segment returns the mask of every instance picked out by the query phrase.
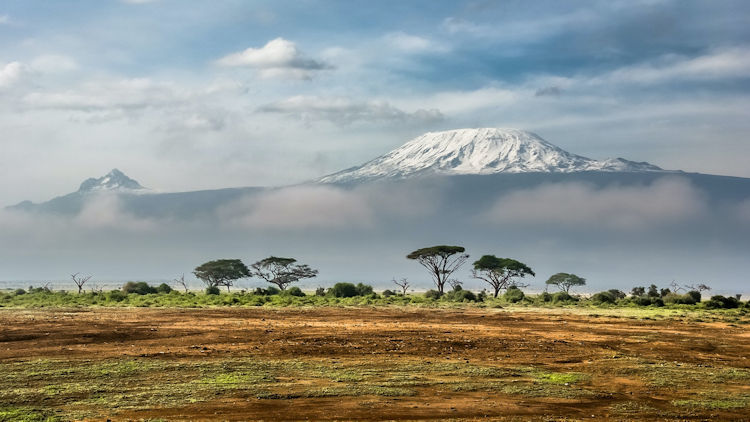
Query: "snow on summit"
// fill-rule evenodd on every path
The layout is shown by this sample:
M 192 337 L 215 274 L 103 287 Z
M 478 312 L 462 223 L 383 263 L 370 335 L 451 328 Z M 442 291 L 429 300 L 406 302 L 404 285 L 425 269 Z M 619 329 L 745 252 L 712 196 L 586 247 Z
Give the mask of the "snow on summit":
M 102 192 L 109 191 L 144 191 L 146 189 L 133 179 L 130 178 L 119 170 L 117 169 L 112 169 L 109 173 L 102 177 L 98 178 L 90 178 L 82 182 L 78 191 L 80 193 Z
M 324 183 L 354 182 L 385 178 L 401 178 L 430 174 L 456 175 L 465 174 L 523 173 L 533 172 L 564 173 L 589 171 L 624 172 L 664 171 L 659 167 L 643 162 L 638 163 L 619 158 L 600 161 L 570 153 L 546 141 L 534 133 L 511 128 L 482 128 L 478 129 L 464 129 L 426 133 L 410 141 L 398 148 L 365 164 L 323 177 L 317 181 Z

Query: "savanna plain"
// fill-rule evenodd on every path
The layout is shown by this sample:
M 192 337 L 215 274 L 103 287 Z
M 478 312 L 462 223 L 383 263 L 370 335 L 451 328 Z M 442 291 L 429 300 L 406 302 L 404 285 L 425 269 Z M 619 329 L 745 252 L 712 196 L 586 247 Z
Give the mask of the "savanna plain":
M 50 308 L 0 308 L 0 421 L 115 420 L 520 420 L 750 420 L 750 317 L 746 309 L 721 310 L 664 308 L 506 306 L 482 307 L 469 304 L 441 305 L 340 305 L 332 306 L 213 306 L 201 308 L 82 307 Z

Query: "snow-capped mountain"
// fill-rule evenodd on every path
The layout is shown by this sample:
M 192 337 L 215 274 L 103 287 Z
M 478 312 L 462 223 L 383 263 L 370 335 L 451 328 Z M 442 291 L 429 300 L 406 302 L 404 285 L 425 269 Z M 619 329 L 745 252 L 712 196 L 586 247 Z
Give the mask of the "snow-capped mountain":
M 509 173 L 568 173 L 594 171 L 603 172 L 662 172 L 661 168 L 645 162 L 635 162 L 619 158 L 599 161 L 570 153 L 546 141 L 534 133 L 508 128 L 481 128 L 477 129 L 464 129 L 426 133 L 408 142 L 397 149 L 357 167 L 350 168 L 318 179 L 321 183 L 340 183 L 357 182 L 380 179 L 397 179 L 428 174 L 455 175 Z
M 133 193 L 146 191 L 147 189 L 142 186 L 135 180 L 130 178 L 119 170 L 117 169 L 113 169 L 107 174 L 99 178 L 90 178 L 82 182 L 78 191 L 80 193 L 111 192 L 129 192 Z

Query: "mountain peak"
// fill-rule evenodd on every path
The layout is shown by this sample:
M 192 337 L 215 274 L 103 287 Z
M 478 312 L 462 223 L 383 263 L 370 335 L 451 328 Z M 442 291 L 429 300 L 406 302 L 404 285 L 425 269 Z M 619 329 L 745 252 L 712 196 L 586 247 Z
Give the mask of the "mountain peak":
M 646 163 L 638 163 L 619 158 L 599 161 L 570 153 L 548 142 L 534 133 L 512 128 L 477 128 L 425 133 L 394 150 L 365 164 L 323 177 L 317 181 L 325 183 L 350 182 L 389 178 L 402 178 L 430 174 L 480 174 L 537 172 L 552 173 L 566 173 L 588 171 L 626 172 L 663 171 L 659 167 Z
M 99 178 L 89 178 L 82 183 L 78 191 L 80 193 L 102 192 L 109 191 L 142 191 L 146 189 L 133 179 L 130 178 L 118 169 L 115 168 L 105 175 Z

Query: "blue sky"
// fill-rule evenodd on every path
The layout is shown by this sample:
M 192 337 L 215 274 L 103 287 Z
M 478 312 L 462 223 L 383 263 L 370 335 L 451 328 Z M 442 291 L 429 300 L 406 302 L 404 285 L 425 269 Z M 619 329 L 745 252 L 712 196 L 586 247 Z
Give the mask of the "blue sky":
M 750 5 L 742 1 L 453 1 L 305 1 L 281 2 L 156 0 L 43 2 L 5 0 L 0 6 L 0 192 L 4 205 L 28 199 L 37 201 L 74 190 L 80 181 L 117 167 L 147 186 L 162 190 L 177 190 L 294 183 L 354 165 L 381 154 L 426 131 L 485 126 L 516 127 L 529 130 L 570 151 L 595 158 L 621 157 L 689 171 L 750 177 L 750 118 Z

